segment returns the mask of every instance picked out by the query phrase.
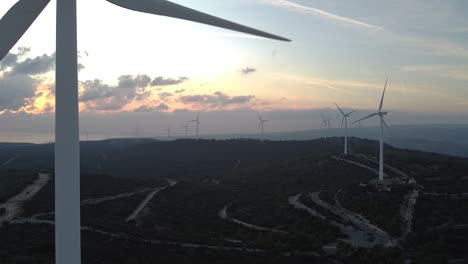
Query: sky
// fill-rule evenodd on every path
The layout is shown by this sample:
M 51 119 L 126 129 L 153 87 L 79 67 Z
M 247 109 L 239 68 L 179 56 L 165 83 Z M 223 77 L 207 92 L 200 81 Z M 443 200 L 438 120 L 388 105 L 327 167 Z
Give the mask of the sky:
M 372 0 L 340 1 L 336 0 L 203 0 L 178 0 L 174 2 L 214 15 L 291 39 L 291 42 L 274 41 L 176 19 L 140 13 L 121 8 L 103 0 L 78 0 L 78 33 L 81 128 L 98 133 L 133 133 L 136 127 L 158 134 L 169 125 L 178 130 L 201 110 L 206 121 L 202 131 L 209 133 L 255 132 L 258 122 L 255 110 L 272 120 L 269 129 L 273 131 L 288 131 L 320 127 L 321 111 L 339 121 L 334 102 L 347 109 L 360 109 L 355 118 L 377 108 L 386 78 L 388 82 L 384 108 L 390 112 L 388 124 L 425 123 L 468 123 L 468 90 L 466 86 L 468 79 L 468 2 L 456 0 L 394 0 L 390 1 Z M 8 55 L 0 63 L 0 121 L 10 136 L 16 132 L 35 133 L 53 131 L 54 96 L 55 4 L 53 0 Z M 4 15 L 16 0 L 1 0 L 0 5 L 0 16 Z M 369 120 L 368 125 L 377 125 L 377 120 Z

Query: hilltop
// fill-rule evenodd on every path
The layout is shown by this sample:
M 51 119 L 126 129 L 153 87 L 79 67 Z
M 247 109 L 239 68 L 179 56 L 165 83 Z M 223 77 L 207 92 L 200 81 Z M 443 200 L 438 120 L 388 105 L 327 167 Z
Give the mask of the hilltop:
M 85 263 L 143 263 L 170 260 L 175 263 L 189 263 L 188 258 L 195 262 L 237 263 L 241 260 L 248 263 L 304 263 L 308 262 L 323 263 L 404 263 L 409 260 L 415 263 L 438 263 L 455 259 L 468 259 L 465 249 L 468 218 L 468 159 L 397 148 L 385 145 L 386 185 L 376 184 L 376 169 L 377 141 L 353 138 L 349 141 L 352 155 L 342 156 L 342 137 L 304 141 L 266 141 L 263 145 L 257 140 L 246 139 L 228 140 L 184 140 L 166 141 L 126 139 L 82 142 L 82 200 L 83 250 Z M 53 255 L 53 173 L 50 180 L 36 195 L 24 203 L 22 213 L 0 229 L 2 239 L 0 255 L 8 263 L 17 263 L 26 256 L 33 256 L 37 263 L 48 263 Z M 0 160 L 5 161 L 18 157 L 4 166 L 4 173 L 33 172 L 38 170 L 49 173 L 53 172 L 53 145 L 12 145 L 0 150 Z M 33 180 L 25 177 L 20 184 Z

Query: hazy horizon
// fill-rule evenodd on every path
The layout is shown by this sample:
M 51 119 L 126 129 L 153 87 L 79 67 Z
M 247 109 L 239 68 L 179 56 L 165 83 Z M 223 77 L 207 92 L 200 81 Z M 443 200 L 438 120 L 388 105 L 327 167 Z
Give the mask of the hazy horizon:
M 467 124 L 468 91 L 465 84 L 468 65 L 467 33 L 468 23 L 464 18 L 465 2 L 414 1 L 399 5 L 400 1 L 382 2 L 363 0 L 353 3 L 344 3 L 339 1 L 233 0 L 219 2 L 213 0 L 205 1 L 181 0 L 177 2 L 271 32 L 291 38 L 292 43 L 280 43 L 201 25 L 155 16 L 149 16 L 122 9 L 103 1 L 82 0 L 78 2 L 80 106 L 82 120 L 81 129 L 103 133 L 115 132 L 126 133 L 141 125 L 144 130 L 158 131 L 171 126 L 179 128 L 199 110 L 204 110 L 201 134 L 256 132 L 257 120 L 253 110 L 264 113 L 266 119 L 273 119 L 266 126 L 266 132 L 302 130 L 320 126 L 321 121 L 318 112 L 330 113 L 338 127 L 341 119 L 334 107 L 334 101 L 344 108 L 361 109 L 353 118 L 377 108 L 386 76 L 389 78 L 384 109 L 390 112 L 386 122 L 390 124 L 450 123 Z M 0 62 L 0 108 L 2 129 L 9 133 L 26 131 L 35 132 L 49 132 L 53 130 L 55 54 L 54 3 L 53 1 L 5 59 Z M 0 16 L 4 14 L 15 1 L 7 0 L 0 2 Z M 367 8 L 357 8 L 360 4 Z

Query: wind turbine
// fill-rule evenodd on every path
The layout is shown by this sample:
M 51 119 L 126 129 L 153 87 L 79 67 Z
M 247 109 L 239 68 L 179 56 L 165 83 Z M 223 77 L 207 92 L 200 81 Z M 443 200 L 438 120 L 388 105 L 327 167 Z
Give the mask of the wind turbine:
M 257 111 L 257 113 L 259 120 L 259 124 L 257 130 L 258 131 L 261 127 L 261 141 L 263 144 L 264 140 L 264 123 L 270 120 L 267 120 L 263 119 L 259 113 Z
M 168 132 L 167 133 L 168 138 L 170 138 L 171 134 L 171 130 L 170 126 L 166 129 L 163 130 Z
M 350 112 L 346 113 L 339 107 L 337 103 L 335 103 L 335 104 L 342 115 L 343 116 L 341 124 L 341 128 L 343 128 L 343 123 L 344 125 L 345 130 L 344 143 L 344 154 L 347 155 L 348 153 L 347 141 L 348 131 L 348 117 L 353 113 L 357 111 L 358 110 L 354 110 Z
M 78 82 L 77 51 L 77 19 L 76 0 L 56 0 L 56 85 L 55 166 L 55 262 L 61 264 L 81 264 L 80 227 L 80 165 L 79 136 Z M 290 40 L 222 19 L 164 0 L 106 0 L 116 5 L 136 11 L 186 20 L 223 28 L 272 39 L 288 41 Z M 51 0 L 20 0 L 0 19 L 0 61 L 4 58 L 45 8 Z
M 385 93 L 388 80 L 388 78 L 385 83 L 379 107 L 377 111 L 377 112 L 371 114 L 354 122 L 353 123 L 353 124 L 372 117 L 377 115 L 380 117 L 380 121 L 379 142 L 380 147 L 379 156 L 379 180 L 382 181 L 384 176 L 383 169 L 384 162 L 383 157 L 383 129 L 384 125 L 387 129 L 389 129 L 383 117 L 389 113 L 387 112 L 382 111 Z
M 330 124 L 331 119 L 327 119 L 322 113 L 321 116 L 323 120 L 322 124 L 321 124 L 320 128 L 325 128 L 327 129 L 331 127 L 331 122 Z M 324 139 L 326 140 L 327 138 L 326 134 Z
M 200 110 L 197 115 L 196 119 L 195 119 L 190 122 L 196 122 L 196 132 L 197 142 L 199 139 L 199 129 L 200 121 L 199 123 Z
M 140 138 L 142 131 L 143 130 L 137 127 L 136 130 L 136 138 L 138 143 L 140 140 Z
M 189 123 L 192 121 L 188 120 L 190 121 L 187 121 L 186 125 L 182 127 L 186 129 L 185 130 L 186 134 L 185 132 L 186 138 L 188 138 L 188 133 Z

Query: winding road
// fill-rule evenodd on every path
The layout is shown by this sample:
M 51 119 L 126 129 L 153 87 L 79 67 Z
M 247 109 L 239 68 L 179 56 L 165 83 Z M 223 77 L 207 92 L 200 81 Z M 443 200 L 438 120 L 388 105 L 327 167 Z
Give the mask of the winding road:
M 221 219 L 225 220 L 238 224 L 247 228 L 262 231 L 266 231 L 276 233 L 285 234 L 289 234 L 289 232 L 283 231 L 281 230 L 264 227 L 259 226 L 255 225 L 236 219 L 229 217 L 227 213 L 228 207 L 229 206 L 226 206 L 222 208 L 218 214 Z
M 4 208 L 5 212 L 0 218 L 0 225 L 6 221 L 10 222 L 21 214 L 22 207 L 21 207 L 24 202 L 29 200 L 43 188 L 47 183 L 50 179 L 50 175 L 45 173 L 38 173 L 38 177 L 32 184 L 28 186 L 21 192 L 15 196 L 11 198 L 3 204 L 0 205 L 0 208 Z
M 414 187 L 412 191 L 405 196 L 403 201 L 400 207 L 400 212 L 401 220 L 405 225 L 404 230 L 401 237 L 398 238 L 399 242 L 405 239 L 407 235 L 411 232 L 412 228 L 414 211 L 420 192 L 421 186 L 417 184 L 416 179 L 410 176 L 404 172 L 394 167 L 384 163 L 384 167 L 395 173 L 397 175 L 402 179 L 407 180 Z M 332 156 L 333 159 L 343 161 L 369 170 L 378 175 L 378 171 L 366 165 L 357 162 L 342 158 Z M 378 161 L 375 160 L 364 155 L 356 155 L 356 157 L 360 158 L 378 165 Z
M 141 212 L 146 206 L 151 199 L 158 193 L 163 190 L 176 184 L 178 183 L 175 181 L 168 180 L 169 186 L 167 186 L 159 188 L 154 189 L 139 205 L 126 219 L 126 223 L 127 222 L 134 220 Z

